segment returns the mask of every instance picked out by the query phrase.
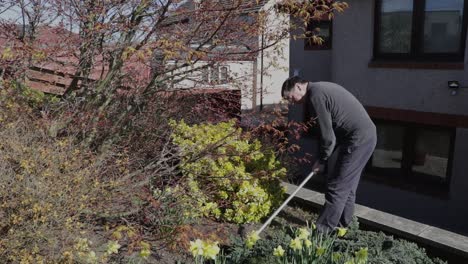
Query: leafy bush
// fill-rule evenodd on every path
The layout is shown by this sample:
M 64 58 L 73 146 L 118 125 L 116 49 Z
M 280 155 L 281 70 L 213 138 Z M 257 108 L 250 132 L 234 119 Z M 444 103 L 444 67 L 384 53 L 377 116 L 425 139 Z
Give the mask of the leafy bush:
M 180 166 L 183 175 L 186 179 L 186 186 L 187 190 L 186 197 L 188 201 L 195 201 L 191 216 L 213 216 L 217 219 L 240 223 L 258 222 L 282 202 L 284 191 L 279 182 L 285 176 L 286 171 L 277 160 L 273 151 L 263 149 L 259 141 L 251 139 L 248 134 L 243 134 L 241 129 L 235 128 L 235 121 L 190 126 L 182 121 L 171 123 L 174 130 L 172 137 L 174 143 L 178 146 L 182 158 Z
M 20 118 L 17 122 L 8 123 L 0 129 L 0 183 L 1 187 L 0 198 L 0 213 L 2 220 L 0 224 L 0 262 L 5 263 L 15 262 L 30 263 L 39 263 L 43 261 L 63 258 L 68 248 L 72 249 L 77 240 L 86 238 L 88 227 L 86 223 L 86 217 L 99 201 L 105 200 L 107 192 L 106 185 L 95 174 L 96 168 L 92 155 L 73 145 L 69 138 L 54 139 L 49 137 L 36 123 Z
M 103 156 L 99 157 L 85 148 L 75 144 L 73 135 L 58 137 L 49 134 L 49 120 L 39 118 L 36 114 L 36 109 L 22 98 L 22 91 L 8 87 L 0 91 L 0 200 L 0 263 L 104 263 L 109 259 L 114 258 L 120 247 L 119 243 L 126 246 L 134 244 L 133 249 L 138 253 L 128 255 L 138 259 L 141 252 L 148 254 L 149 249 L 141 244 L 142 239 L 137 237 L 131 239 L 111 238 L 100 224 L 104 224 L 105 216 L 120 215 L 122 204 L 130 187 L 122 183 L 119 177 L 125 168 L 118 164 L 108 167 L 108 157 Z M 117 162 L 120 155 L 116 155 L 112 160 Z M 112 233 L 112 223 L 107 229 Z

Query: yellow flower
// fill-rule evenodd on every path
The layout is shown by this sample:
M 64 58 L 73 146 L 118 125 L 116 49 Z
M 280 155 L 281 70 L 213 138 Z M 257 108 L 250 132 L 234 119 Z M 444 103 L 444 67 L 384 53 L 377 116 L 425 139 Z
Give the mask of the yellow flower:
M 203 241 L 199 239 L 195 240 L 197 241 L 191 241 L 190 244 L 190 250 L 193 256 L 195 257 L 199 255 L 203 255 Z
M 332 253 L 332 262 L 335 263 L 340 261 L 342 257 L 341 253 L 337 252 L 333 252 L 335 253 Z
M 304 245 L 309 248 L 310 247 L 312 246 L 312 242 L 310 240 L 306 239 L 304 242 Z
M 316 255 L 319 256 L 323 255 L 325 252 L 325 248 L 321 247 L 317 247 L 316 250 Z
M 355 251 L 355 256 L 358 264 L 362 263 L 366 263 L 368 258 L 368 249 L 367 247 L 365 248 L 360 248 L 360 250 L 356 252 Z
M 148 258 L 150 256 L 151 252 L 150 250 L 151 246 L 149 243 L 142 241 L 141 240 L 140 245 L 143 248 L 140 251 L 139 256 L 143 258 Z
M 148 258 L 150 256 L 151 252 L 149 249 L 144 248 L 144 249 L 141 250 L 139 254 L 140 257 L 144 258 Z
M 73 258 L 73 254 L 69 251 L 66 251 L 62 253 L 63 258 L 68 259 L 66 260 L 71 260 Z
M 90 251 L 87 256 L 87 261 L 90 263 L 97 263 L 97 257 L 95 252 L 94 251 Z
M 298 237 L 294 238 L 296 239 L 291 240 L 290 244 L 290 248 L 291 248 L 296 251 L 297 250 L 301 250 L 302 248 L 302 240 Z
M 120 249 L 121 245 L 116 241 L 113 240 L 109 242 L 107 246 L 107 253 L 110 254 L 117 254 L 119 249 Z
M 309 239 L 308 238 L 310 234 L 310 232 L 305 228 L 301 228 L 299 229 L 299 233 L 298 237 L 303 240 Z
M 280 244 L 278 247 L 274 249 L 273 254 L 274 256 L 281 257 L 284 255 L 285 251 Z
M 257 231 L 252 231 L 247 237 L 246 241 L 246 245 L 249 249 L 253 247 L 258 240 L 260 239 L 259 235 Z
M 218 247 L 218 242 L 211 243 L 207 242 L 203 242 L 203 253 L 202 253 L 205 258 L 209 258 L 215 260 L 216 257 L 220 250 L 219 245 Z
M 342 237 L 345 236 L 346 232 L 347 234 L 347 229 L 345 228 L 338 228 L 338 237 Z

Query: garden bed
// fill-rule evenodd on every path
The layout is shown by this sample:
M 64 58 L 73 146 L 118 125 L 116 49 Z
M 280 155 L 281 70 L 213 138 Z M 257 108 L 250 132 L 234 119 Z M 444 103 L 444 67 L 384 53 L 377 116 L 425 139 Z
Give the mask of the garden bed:
M 317 213 L 304 208 L 303 206 L 294 202 L 292 206 L 287 206 L 265 231 L 260 235 L 260 239 L 250 248 L 245 243 L 249 233 L 259 228 L 261 224 L 254 224 L 236 225 L 216 222 L 209 220 L 203 220 L 204 224 L 194 224 L 187 238 L 193 242 L 199 237 L 204 241 L 220 241 L 219 246 L 224 259 L 219 258 L 217 261 L 209 260 L 203 263 L 244 263 L 248 264 L 275 263 L 362 263 L 388 264 L 394 263 L 415 264 L 426 264 L 447 263 L 442 260 L 429 257 L 426 253 L 425 249 L 412 242 L 389 235 L 379 231 L 371 231 L 366 228 L 360 229 L 356 220 L 343 237 L 337 234 L 331 235 L 335 241 L 331 247 L 330 256 L 334 253 L 344 257 L 347 251 L 348 256 L 352 256 L 361 250 L 367 248 L 365 252 L 367 261 L 360 262 L 354 259 L 355 262 L 336 259 L 336 260 L 321 258 L 314 260 L 310 259 L 303 262 L 293 262 L 274 255 L 280 244 L 285 251 L 283 257 L 287 254 L 297 230 L 313 223 L 317 217 Z M 180 251 L 176 253 L 166 253 L 158 263 L 194 263 L 187 247 L 186 251 Z M 311 230 L 313 238 L 315 233 Z M 197 238 L 196 234 L 201 235 Z

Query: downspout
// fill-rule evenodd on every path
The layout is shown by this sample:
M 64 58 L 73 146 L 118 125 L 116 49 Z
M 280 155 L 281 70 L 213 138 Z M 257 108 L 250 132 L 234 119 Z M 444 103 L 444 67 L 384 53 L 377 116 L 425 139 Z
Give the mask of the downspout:
M 262 30 L 261 39 L 261 55 L 260 76 L 260 111 L 264 110 L 263 109 L 263 80 L 264 62 L 264 56 L 263 52 L 264 48 L 264 34 Z
M 253 61 L 253 78 L 252 97 L 252 110 L 256 111 L 257 101 L 257 81 L 258 67 L 257 65 L 258 61 L 256 56 Z

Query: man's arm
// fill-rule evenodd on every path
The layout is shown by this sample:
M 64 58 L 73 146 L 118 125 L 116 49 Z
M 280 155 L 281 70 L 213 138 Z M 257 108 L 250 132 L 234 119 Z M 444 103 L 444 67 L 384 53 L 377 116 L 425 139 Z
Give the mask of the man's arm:
M 336 138 L 333 130 L 332 123 L 332 119 L 330 111 L 327 105 L 326 99 L 323 95 L 315 94 L 309 97 L 317 115 L 318 124 L 320 129 L 321 134 L 320 151 L 319 161 L 321 164 L 325 164 L 332 153 L 336 143 Z

